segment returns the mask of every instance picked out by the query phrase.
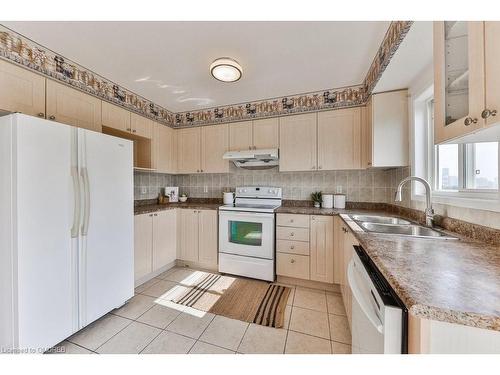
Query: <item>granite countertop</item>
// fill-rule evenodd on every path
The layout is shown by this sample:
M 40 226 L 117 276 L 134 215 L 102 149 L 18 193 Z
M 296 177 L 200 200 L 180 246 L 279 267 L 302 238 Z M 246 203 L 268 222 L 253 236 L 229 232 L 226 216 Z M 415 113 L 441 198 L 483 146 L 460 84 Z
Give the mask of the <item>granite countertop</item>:
M 175 203 L 159 204 L 155 203 L 151 204 L 146 204 L 138 205 L 134 206 L 134 215 L 150 213 L 164 210 L 168 210 L 177 208 L 194 209 L 194 210 L 199 209 L 217 210 L 221 205 L 220 203 L 193 202 L 192 202 L 188 201 L 184 203 Z
M 353 221 L 342 214 L 343 219 L 350 227 L 361 245 L 391 285 L 412 315 L 422 318 L 460 324 L 475 327 L 500 331 L 500 247 L 464 238 L 457 240 L 415 238 L 371 233 L 365 232 Z

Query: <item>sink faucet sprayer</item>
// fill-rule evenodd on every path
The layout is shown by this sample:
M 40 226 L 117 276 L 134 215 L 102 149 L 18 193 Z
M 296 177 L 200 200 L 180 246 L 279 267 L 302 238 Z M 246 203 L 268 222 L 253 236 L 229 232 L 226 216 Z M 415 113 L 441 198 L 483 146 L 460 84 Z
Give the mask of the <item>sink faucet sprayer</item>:
M 426 180 L 416 176 L 409 176 L 401 181 L 398 186 L 395 195 L 395 201 L 402 201 L 402 188 L 405 183 L 413 180 L 421 182 L 424 186 L 426 191 L 426 207 L 425 211 L 426 219 L 426 227 L 433 227 L 434 211 L 431 202 L 431 189 L 430 185 Z

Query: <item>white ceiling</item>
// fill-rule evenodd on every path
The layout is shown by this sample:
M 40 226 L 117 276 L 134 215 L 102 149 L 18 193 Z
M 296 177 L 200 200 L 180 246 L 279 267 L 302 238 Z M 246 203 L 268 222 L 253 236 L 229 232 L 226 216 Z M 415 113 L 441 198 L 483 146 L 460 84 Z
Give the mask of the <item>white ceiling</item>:
M 358 84 L 362 82 L 390 23 L 386 21 L 338 22 L 2 22 L 8 27 L 117 83 L 174 112 L 185 111 L 307 92 Z M 212 78 L 209 73 L 209 65 L 215 58 L 227 56 L 236 59 L 243 67 L 243 78 L 235 83 L 222 83 Z
M 433 23 L 429 21 L 418 21 L 413 23 L 408 33 L 394 55 L 379 81 L 373 91 L 380 92 L 408 88 L 418 75 L 422 74 L 433 63 Z

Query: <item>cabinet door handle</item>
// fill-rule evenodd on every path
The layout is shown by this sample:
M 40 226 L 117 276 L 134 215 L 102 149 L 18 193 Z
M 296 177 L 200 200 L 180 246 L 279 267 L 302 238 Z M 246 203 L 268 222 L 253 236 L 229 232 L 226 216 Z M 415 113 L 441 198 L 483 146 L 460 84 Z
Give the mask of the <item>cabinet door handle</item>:
M 290 235 L 292 238 L 294 236 L 294 232 L 291 232 Z
M 317 168 L 314 166 L 311 167 L 312 171 L 313 170 Z
M 492 110 L 486 109 L 482 111 L 481 116 L 484 120 L 485 119 L 491 116 L 496 116 L 497 112 L 497 110 Z
M 131 128 L 128 128 L 125 130 L 130 131 L 131 131 Z
M 290 219 L 290 223 L 293 223 L 294 221 L 294 219 Z
M 50 115 L 52 116 L 49 116 L 50 121 L 51 120 L 55 120 L 55 116 L 54 115 Z
M 38 117 L 44 117 L 45 114 L 40 112 L 39 114 L 38 112 Z
M 289 249 L 294 250 L 295 248 L 295 246 L 293 245 L 289 247 L 291 248 Z
M 467 126 L 469 126 L 474 123 L 475 125 L 478 121 L 477 118 L 466 117 L 464 121 L 464 125 Z
M 322 169 L 322 166 L 319 166 L 318 169 Z
M 290 263 L 295 263 L 295 259 L 292 258 L 290 261 Z
M 137 133 L 136 132 L 135 128 L 134 130 L 132 130 L 133 133 Z

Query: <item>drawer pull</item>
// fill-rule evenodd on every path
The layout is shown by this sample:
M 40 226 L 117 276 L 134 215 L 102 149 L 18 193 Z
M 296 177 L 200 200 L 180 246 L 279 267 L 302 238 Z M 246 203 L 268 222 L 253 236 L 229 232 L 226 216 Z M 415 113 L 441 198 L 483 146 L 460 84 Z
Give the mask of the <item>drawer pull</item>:
M 290 263 L 295 263 L 295 259 L 292 258 L 290 261 Z
M 292 250 L 295 249 L 295 246 L 291 245 L 293 246 L 290 246 L 291 251 Z
M 290 219 L 290 223 L 293 223 L 294 221 L 294 219 Z

